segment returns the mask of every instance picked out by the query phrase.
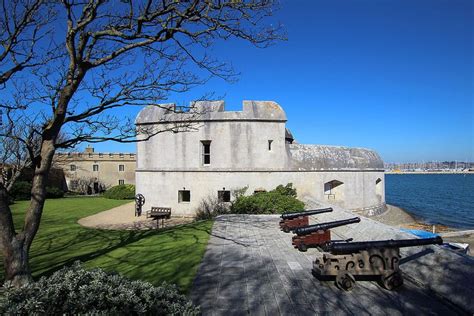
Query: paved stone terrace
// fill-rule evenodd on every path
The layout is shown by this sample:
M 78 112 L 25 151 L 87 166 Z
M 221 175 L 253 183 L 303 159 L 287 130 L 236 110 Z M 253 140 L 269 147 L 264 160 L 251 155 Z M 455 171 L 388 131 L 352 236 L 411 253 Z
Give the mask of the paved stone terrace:
M 212 233 L 206 252 L 192 288 L 191 297 L 194 303 L 200 305 L 203 315 L 317 315 L 321 314 L 394 315 L 422 315 L 429 314 L 448 315 L 460 313 L 453 306 L 405 279 L 405 285 L 396 291 L 388 291 L 380 287 L 376 282 L 366 281 L 359 281 L 353 291 L 347 292 L 338 289 L 332 281 L 323 282 L 318 280 L 311 275 L 312 261 L 317 249 L 310 249 L 305 254 L 291 247 L 291 234 L 285 234 L 278 229 L 279 216 L 229 215 L 218 217 L 214 225 Z

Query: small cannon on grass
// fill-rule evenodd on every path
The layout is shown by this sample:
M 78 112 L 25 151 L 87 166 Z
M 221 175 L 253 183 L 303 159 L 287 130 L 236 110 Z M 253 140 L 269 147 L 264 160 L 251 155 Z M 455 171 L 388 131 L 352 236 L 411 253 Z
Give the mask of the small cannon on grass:
M 442 237 L 436 237 L 434 238 L 418 239 L 396 240 L 373 241 L 346 243 L 341 243 L 329 242 L 323 249 L 328 252 L 318 254 L 313 264 L 312 274 L 319 279 L 330 279 L 335 277 L 337 286 L 347 291 L 352 289 L 355 284 L 356 278 L 377 278 L 385 289 L 392 290 L 399 287 L 403 284 L 403 278 L 399 268 L 400 255 L 399 248 L 435 244 L 443 244 Z
M 292 242 L 294 247 L 301 251 L 306 251 L 310 247 L 315 247 L 322 246 L 327 243 L 331 241 L 331 234 L 330 229 L 333 228 L 346 225 L 360 222 L 360 217 L 355 217 L 349 219 L 329 222 L 312 225 L 304 227 L 296 228 L 293 232 L 297 235 L 293 237 Z M 353 239 L 347 239 L 349 240 L 333 241 L 334 242 L 347 242 Z
M 288 233 L 293 230 L 299 227 L 308 226 L 309 224 L 309 220 L 308 215 L 313 215 L 330 212 L 334 210 L 331 208 L 324 208 L 322 209 L 311 210 L 300 212 L 286 212 L 281 215 L 282 220 L 279 223 L 281 229 L 286 233 Z

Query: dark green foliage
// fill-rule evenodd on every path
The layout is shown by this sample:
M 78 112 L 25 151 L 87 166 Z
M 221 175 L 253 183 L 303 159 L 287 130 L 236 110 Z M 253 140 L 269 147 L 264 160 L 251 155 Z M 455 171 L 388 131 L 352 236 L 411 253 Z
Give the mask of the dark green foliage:
M 29 200 L 31 197 L 31 183 L 30 183 L 26 181 L 16 181 L 13 185 L 11 190 L 10 191 L 10 197 L 14 200 L 18 201 L 19 200 Z
M 294 188 L 292 187 L 292 183 L 288 183 L 288 184 L 284 186 L 282 185 L 278 185 L 275 189 L 274 191 L 282 195 L 288 196 L 296 198 L 297 196 L 296 188 Z
M 100 269 L 88 270 L 83 269 L 77 261 L 73 266 L 64 268 L 56 272 L 47 278 L 42 277 L 39 281 L 18 289 L 5 285 L 4 299 L 0 301 L 0 314 L 21 315 L 75 315 L 80 314 L 103 315 L 195 315 L 199 314 L 199 309 L 193 306 L 184 295 L 179 294 L 175 286 L 164 283 L 158 288 L 149 283 L 141 281 L 133 281 L 116 274 L 109 274 Z
M 126 184 L 122 185 L 118 185 L 110 188 L 104 193 L 104 197 L 110 199 L 124 200 L 129 199 L 134 199 L 135 197 L 135 186 L 131 184 Z
M 256 193 L 250 196 L 239 196 L 234 202 L 231 208 L 231 213 L 242 214 L 270 214 L 281 213 L 289 211 L 300 211 L 304 210 L 304 203 L 300 201 L 296 198 L 296 189 L 292 188 L 292 184 L 290 183 L 285 186 L 280 185 L 274 190 L 267 192 L 262 192 Z
M 14 184 L 10 192 L 10 196 L 12 200 L 16 201 L 23 200 L 30 200 L 31 196 L 31 190 L 32 186 L 30 182 L 24 181 L 18 181 L 14 183 Z M 60 198 L 64 196 L 64 191 L 56 187 L 46 187 L 46 198 Z
M 60 198 L 64 197 L 64 191 L 56 187 L 46 187 L 46 198 Z

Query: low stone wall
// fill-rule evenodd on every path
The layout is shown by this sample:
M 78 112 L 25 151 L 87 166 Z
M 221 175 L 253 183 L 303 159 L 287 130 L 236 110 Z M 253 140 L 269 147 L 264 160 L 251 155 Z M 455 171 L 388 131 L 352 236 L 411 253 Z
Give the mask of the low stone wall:
M 414 247 L 401 248 L 400 252 L 402 257 L 400 267 L 405 278 L 425 288 L 469 314 L 474 314 L 474 260 L 468 256 L 459 254 L 434 245 Z M 362 217 L 360 223 L 338 227 L 332 230 L 335 234 L 344 239 L 351 238 L 355 241 L 367 241 L 397 239 L 411 239 L 416 237 L 410 234 L 368 218 Z M 311 217 L 311 222 L 324 222 L 345 219 L 357 216 L 356 213 L 309 198 L 305 198 L 304 201 L 309 209 L 328 207 L 332 207 L 334 211 L 330 213 L 326 213 Z
M 384 213 L 387 209 L 387 207 L 385 203 L 384 203 L 381 205 L 374 206 L 363 208 L 356 209 L 350 210 L 353 212 L 357 214 L 359 214 L 366 217 L 376 216 Z

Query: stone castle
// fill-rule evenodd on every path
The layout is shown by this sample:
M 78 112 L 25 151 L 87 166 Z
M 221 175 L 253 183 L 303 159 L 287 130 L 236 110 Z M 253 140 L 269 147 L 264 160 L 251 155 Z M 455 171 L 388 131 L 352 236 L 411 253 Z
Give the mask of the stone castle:
M 248 187 L 247 193 L 273 189 L 280 184 L 292 183 L 297 190 L 298 196 L 321 200 L 350 209 L 371 213 L 384 207 L 385 202 L 383 162 L 377 153 L 367 149 L 336 146 L 310 145 L 297 144 L 286 126 L 287 116 L 279 104 L 269 101 L 243 101 L 243 111 L 226 111 L 223 101 L 200 101 L 194 103 L 195 115 L 188 112 L 178 113 L 174 104 L 147 107 L 138 114 L 136 121 L 138 130 L 145 127 L 165 128 L 191 123 L 195 124 L 193 129 L 177 133 L 167 132 L 158 134 L 137 144 L 136 192 L 145 195 L 147 206 L 171 207 L 175 216 L 192 216 L 203 199 L 210 196 L 225 202 L 231 201 L 233 190 Z

